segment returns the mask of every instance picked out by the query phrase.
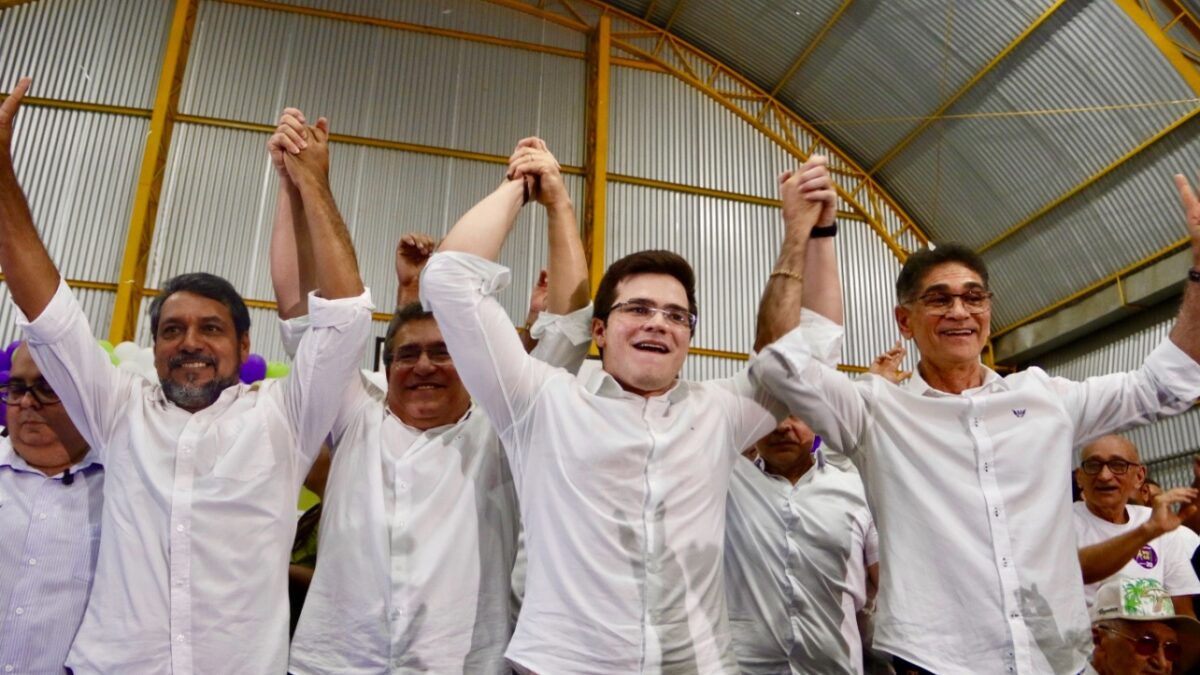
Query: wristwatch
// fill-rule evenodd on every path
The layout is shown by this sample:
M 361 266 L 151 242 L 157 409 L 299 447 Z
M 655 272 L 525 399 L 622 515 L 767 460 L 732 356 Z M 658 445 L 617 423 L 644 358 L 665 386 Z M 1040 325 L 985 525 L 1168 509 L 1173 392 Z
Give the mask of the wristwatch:
M 810 230 L 810 238 L 834 237 L 838 231 L 838 225 L 835 220 L 831 225 L 822 227 L 815 227 Z

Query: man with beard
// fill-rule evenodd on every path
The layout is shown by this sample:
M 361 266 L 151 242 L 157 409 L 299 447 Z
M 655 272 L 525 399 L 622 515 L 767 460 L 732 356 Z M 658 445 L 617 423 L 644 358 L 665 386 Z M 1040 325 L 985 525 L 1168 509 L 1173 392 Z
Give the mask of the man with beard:
M 238 384 L 239 367 L 250 351 L 249 316 L 244 303 L 228 282 L 209 274 L 187 274 L 168 281 L 150 308 L 157 383 L 117 369 L 96 343 L 80 306 L 60 276 L 39 238 L 13 169 L 10 150 L 14 116 L 30 81 L 23 78 L 0 108 L 0 261 L 33 356 L 74 422 L 106 467 L 103 528 L 93 592 L 66 665 L 76 673 L 277 673 L 286 670 L 288 620 L 286 571 L 296 524 L 295 507 L 299 486 L 331 425 L 344 388 L 355 375 L 370 323 L 370 300 L 360 281 L 352 245 L 329 192 L 327 133 L 315 129 L 307 149 L 285 158 L 287 169 L 305 197 L 307 223 L 316 258 L 318 294 L 309 299 L 313 326 L 301 344 L 291 377 L 252 386 Z
M 70 420 L 56 392 L 42 377 L 24 344 L 13 353 L 10 378 L 0 389 L 7 407 L 5 439 L 0 440 L 0 542 L 0 631 L 0 671 L 41 675 L 60 674 L 84 612 L 92 584 L 99 541 L 104 470 Z

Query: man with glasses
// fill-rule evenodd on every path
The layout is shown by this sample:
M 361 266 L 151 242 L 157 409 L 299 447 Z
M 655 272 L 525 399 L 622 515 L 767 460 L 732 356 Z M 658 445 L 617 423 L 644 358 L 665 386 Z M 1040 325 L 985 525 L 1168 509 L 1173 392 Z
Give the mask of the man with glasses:
M 1140 464 L 1136 446 L 1128 439 L 1118 435 L 1107 435 L 1088 444 L 1082 449 L 1080 466 L 1076 471 L 1076 479 L 1081 488 L 1083 501 L 1073 504 L 1076 539 L 1089 606 L 1093 603 L 1098 586 L 1112 576 L 1155 579 L 1165 588 L 1180 613 L 1194 615 L 1191 596 L 1200 592 L 1200 584 L 1191 562 L 1200 538 L 1188 528 L 1179 525 L 1198 509 L 1194 503 L 1198 493 L 1194 488 L 1176 488 L 1159 495 L 1150 507 L 1128 504 L 1128 499 L 1141 488 L 1146 469 Z M 1177 504 L 1186 504 L 1177 513 L 1173 506 Z
M 1102 583 L 1096 594 L 1096 601 L 1091 610 L 1094 651 L 1091 664 L 1098 675 L 1169 675 L 1186 672 L 1184 658 L 1195 655 L 1200 631 L 1200 623 L 1192 616 L 1179 612 L 1158 581 L 1150 579 L 1118 578 Z
M 854 382 L 821 362 L 801 329 L 773 343 L 752 365 L 753 373 L 822 437 L 837 438 L 860 465 L 879 533 L 881 577 L 874 636 L 876 648 L 892 655 L 900 673 L 1078 673 L 1084 667 L 1091 644 L 1069 502 L 1073 449 L 1107 433 L 1190 409 L 1200 392 L 1200 203 L 1185 176 L 1174 179 L 1184 209 L 1196 268 L 1188 274 L 1180 315 L 1170 334 L 1135 371 L 1076 382 L 1050 376 L 1036 367 L 1003 378 L 980 362 L 990 333 L 992 295 L 986 265 L 968 246 L 946 244 L 909 255 L 898 277 L 895 319 L 901 336 L 914 341 L 921 359 L 910 380 L 900 386 L 872 374 Z M 836 291 L 807 276 L 802 291 L 832 294 Z M 797 255 L 791 269 L 803 274 L 805 261 Z
M 5 436 L 0 442 L 0 555 L 0 672 L 41 674 L 62 673 L 67 654 L 82 619 L 92 585 L 99 541 L 104 475 L 103 468 L 69 418 L 57 394 L 42 377 L 27 348 L 22 344 L 13 354 L 9 381 L 2 387 L 7 425 Z

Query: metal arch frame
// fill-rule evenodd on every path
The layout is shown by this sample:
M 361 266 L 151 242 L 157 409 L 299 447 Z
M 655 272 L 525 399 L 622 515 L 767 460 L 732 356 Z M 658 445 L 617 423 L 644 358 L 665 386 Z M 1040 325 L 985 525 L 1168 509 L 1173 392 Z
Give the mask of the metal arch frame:
M 776 96 L 783 87 L 787 84 L 829 33 L 854 0 L 842 0 L 841 4 L 837 10 L 833 13 L 820 30 L 791 64 L 772 89 L 770 93 L 772 97 Z
M 602 15 L 630 25 L 628 31 L 613 27 L 612 46 L 634 58 L 676 77 L 715 100 L 798 159 L 804 160 L 812 154 L 824 154 L 830 157 L 830 172 L 857 186 L 853 192 L 835 180 L 838 194 L 851 211 L 868 224 L 899 260 L 904 261 L 911 252 L 898 241 L 907 232 L 921 245 L 928 244 L 928 237 L 885 191 L 850 157 L 821 133 L 773 97 L 719 61 L 663 29 L 598 0 L 556 0 L 555 5 L 568 8 L 568 14 L 559 13 L 537 0 L 484 0 L 491 3 L 526 13 L 581 32 L 591 32 Z M 585 14 L 574 9 L 578 5 L 587 5 L 592 11 L 592 23 L 577 21 Z M 890 231 L 886 222 L 889 216 L 901 224 L 895 231 Z M 654 46 L 640 46 L 637 41 L 654 40 Z M 866 188 L 865 199 L 858 196 Z

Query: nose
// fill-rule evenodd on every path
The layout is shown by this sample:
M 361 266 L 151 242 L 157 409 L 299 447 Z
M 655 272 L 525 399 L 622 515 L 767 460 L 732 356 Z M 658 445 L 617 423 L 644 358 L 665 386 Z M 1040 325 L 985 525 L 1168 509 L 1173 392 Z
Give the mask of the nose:
M 653 311 L 643 324 L 643 327 L 661 331 L 666 331 L 669 327 L 668 322 L 663 312 Z
M 186 351 L 195 351 L 199 349 L 201 344 L 199 331 L 195 328 L 188 328 L 184 333 L 180 343 L 180 349 Z
M 967 310 L 965 300 L 960 296 L 953 296 L 951 299 L 951 305 L 947 311 L 947 316 L 951 316 L 957 318 L 965 318 L 971 315 Z
M 429 373 L 434 371 L 437 367 L 429 357 L 429 353 L 423 350 L 422 351 L 413 367 L 413 371 L 417 373 Z
M 40 406 L 40 401 L 37 400 L 33 393 L 32 389 L 28 389 L 23 392 L 16 405 L 21 408 L 31 408 Z

